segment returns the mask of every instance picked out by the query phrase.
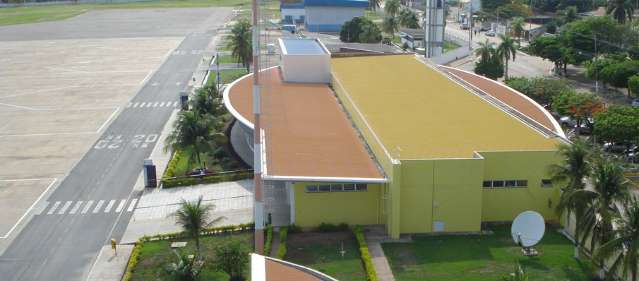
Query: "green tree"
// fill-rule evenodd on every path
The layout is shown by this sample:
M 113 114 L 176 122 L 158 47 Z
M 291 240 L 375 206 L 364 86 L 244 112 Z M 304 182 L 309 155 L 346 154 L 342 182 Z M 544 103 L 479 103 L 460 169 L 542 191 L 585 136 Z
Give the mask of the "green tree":
M 377 25 L 370 21 L 363 23 L 361 27 L 361 32 L 358 37 L 358 42 L 363 43 L 377 43 L 381 41 L 382 39 L 382 34 L 380 30 Z
M 607 65 L 602 68 L 599 74 L 599 77 L 603 82 L 618 88 L 628 88 L 628 84 L 629 78 L 635 75 L 639 74 L 639 61 L 629 60 L 625 60 L 617 63 L 612 63 Z
M 622 206 L 624 215 L 616 214 L 615 223 L 616 227 L 613 231 L 613 239 L 600 246 L 594 254 L 594 257 L 599 260 L 609 259 L 612 258 L 612 264 L 610 268 L 610 272 L 622 272 L 623 280 L 627 280 L 629 272 L 632 281 L 637 281 L 639 261 L 639 202 L 633 198 L 626 204 Z
M 615 143 L 639 143 L 639 108 L 635 108 L 628 106 L 624 106 L 612 105 L 604 111 L 595 115 L 594 131 L 593 132 L 598 140 Z
M 628 80 L 628 85 L 629 95 L 635 97 L 639 97 L 639 75 L 632 75 Z
M 573 87 L 567 80 L 563 80 L 543 77 L 537 78 L 513 77 L 506 80 L 505 83 L 510 87 L 522 93 L 535 101 L 545 107 L 551 107 L 553 97 L 565 91 L 570 91 Z
M 563 26 L 560 35 L 560 48 L 570 48 L 578 51 L 574 62 L 578 64 L 590 60 L 598 54 L 605 54 L 616 53 L 620 51 L 622 45 L 631 45 L 631 41 L 635 41 L 636 34 L 619 24 L 609 17 L 587 17 L 570 23 Z
M 555 64 L 555 70 L 558 74 L 563 69 L 565 73 L 567 64 L 573 60 L 569 55 L 573 52 L 568 48 L 564 47 L 561 40 L 558 36 L 542 36 L 535 39 L 530 45 L 530 49 L 533 54 L 541 57 L 545 59 L 549 60 Z
M 248 19 L 239 19 L 234 25 L 231 30 L 231 33 L 228 37 L 228 48 L 231 50 L 232 56 L 236 58 L 238 62 L 242 64 L 250 72 L 250 65 L 252 61 L 252 36 L 251 25 Z
M 498 53 L 493 43 L 491 43 L 487 40 L 484 42 L 480 42 L 479 45 L 480 47 L 475 50 L 475 55 L 479 57 L 479 60 L 475 64 L 474 73 L 490 78 L 494 80 L 498 78 L 503 76 L 504 72 L 503 66 L 500 55 Z
M 165 269 L 166 272 L 169 277 L 169 280 L 176 281 L 197 281 L 204 263 L 202 260 L 198 260 L 195 256 L 190 258 L 189 255 L 181 253 L 174 251 L 177 260 L 169 264 Z
M 516 17 L 527 17 L 532 15 L 532 12 L 529 7 L 525 4 L 515 1 L 501 6 L 499 6 L 495 11 L 495 15 L 501 18 L 506 19 L 510 19 Z
M 175 121 L 173 130 L 166 139 L 167 143 L 164 149 L 167 151 L 170 149 L 177 150 L 186 150 L 190 149 L 192 153 L 189 157 L 196 160 L 199 167 L 204 167 L 201 157 L 202 153 L 211 151 L 217 141 L 226 137 L 222 133 L 216 132 L 215 129 L 220 127 L 220 120 L 216 119 L 210 115 L 200 115 L 192 111 L 183 111 L 178 114 L 177 120 Z
M 203 197 L 201 196 L 194 202 L 187 201 L 183 199 L 178 210 L 173 215 L 176 219 L 176 224 L 180 225 L 185 233 L 195 241 L 196 245 L 196 250 L 199 256 L 200 250 L 200 236 L 203 229 L 223 219 L 223 217 L 219 217 L 211 220 L 211 213 L 215 205 L 205 204 L 202 203 Z
M 566 215 L 566 223 L 569 224 L 570 215 L 574 213 L 575 219 L 575 225 L 579 225 L 585 212 L 586 207 L 585 202 L 579 200 L 574 196 L 575 192 L 585 188 L 585 180 L 591 172 L 591 165 L 589 157 L 590 153 L 589 145 L 582 139 L 576 139 L 572 145 L 566 144 L 560 144 L 558 148 L 558 153 L 562 159 L 560 163 L 550 165 L 549 169 L 552 181 L 559 186 L 561 186 L 561 191 L 559 201 L 556 206 L 555 210 L 558 215 Z M 575 257 L 579 252 L 579 243 L 575 240 Z M 575 238 L 581 237 L 576 233 Z
M 393 39 L 395 32 L 399 31 L 398 30 L 399 25 L 396 18 L 394 17 L 386 16 L 388 17 L 385 17 L 383 22 L 382 24 L 382 28 L 384 32 L 388 33 Z
M 517 38 L 518 42 L 519 43 L 524 33 L 524 19 L 521 17 L 515 17 L 511 23 L 511 28 L 513 35 Z
M 399 24 L 404 27 L 409 28 L 415 29 L 420 28 L 419 24 L 419 20 L 416 13 L 408 8 L 405 8 L 400 11 L 399 18 Z
M 194 97 L 190 100 L 191 110 L 200 115 L 204 115 L 208 114 L 212 116 L 220 116 L 226 112 L 226 109 L 223 102 L 223 99 L 216 87 L 215 83 L 209 83 L 196 91 Z M 221 125 L 220 127 L 214 129 L 221 129 Z M 218 123 L 219 126 L 222 123 Z
M 577 131 L 585 121 L 587 125 L 591 125 L 589 121 L 592 117 L 604 109 L 604 105 L 599 97 L 591 93 L 582 93 L 571 90 L 569 91 L 565 91 L 553 97 L 552 109 L 561 115 L 571 116 L 570 117 L 577 121 Z
M 396 17 L 400 10 L 400 4 L 399 0 L 386 0 L 384 6 L 384 10 L 387 17 Z
M 504 75 L 505 79 L 508 79 L 508 61 L 512 59 L 514 62 L 516 58 L 516 53 L 517 49 L 515 41 L 509 36 L 500 34 L 499 36 L 501 41 L 497 48 L 497 53 L 500 59 L 503 64 L 504 71 Z
M 240 241 L 233 241 L 221 245 L 216 248 L 214 252 L 215 254 L 215 266 L 220 270 L 226 273 L 230 276 L 230 281 L 241 281 L 245 280 L 244 272 L 248 266 L 249 260 L 249 250 L 247 246 Z
M 597 57 L 593 57 L 590 61 L 586 61 L 585 65 L 586 69 L 585 76 L 590 79 L 603 82 L 605 87 L 605 81 L 603 81 L 601 74 L 604 68 L 613 64 L 617 64 L 625 59 L 623 56 L 613 55 L 602 55 Z
M 563 23 L 569 23 L 574 21 L 578 19 L 578 11 L 576 6 L 569 6 L 567 7 L 561 11 L 562 19 Z
M 607 8 L 606 13 L 610 15 L 621 24 L 625 24 L 626 20 L 632 21 L 632 14 L 633 16 L 635 6 L 633 4 L 631 0 L 609 0 Z
M 578 231 L 581 235 L 580 240 L 583 246 L 589 237 L 590 243 L 589 248 L 596 252 L 599 247 L 609 242 L 614 238 L 613 225 L 613 219 L 619 212 L 618 206 L 625 203 L 628 197 L 628 181 L 624 176 L 622 167 L 614 161 L 605 157 L 600 157 L 594 164 L 591 178 L 592 184 L 592 189 L 584 189 L 576 191 L 574 197 L 578 200 L 585 203 L 586 207 L 584 214 L 581 221 L 577 226 Z M 603 269 L 603 259 L 599 258 L 596 262 Z M 601 275 L 605 275 L 602 270 Z
M 369 9 L 373 11 L 375 11 L 380 7 L 381 1 L 382 0 L 369 0 Z
M 370 19 L 363 17 L 356 17 L 351 20 L 345 22 L 342 26 L 340 33 L 340 40 L 343 42 L 377 43 L 380 42 L 382 37 L 381 32 L 375 23 L 373 23 Z

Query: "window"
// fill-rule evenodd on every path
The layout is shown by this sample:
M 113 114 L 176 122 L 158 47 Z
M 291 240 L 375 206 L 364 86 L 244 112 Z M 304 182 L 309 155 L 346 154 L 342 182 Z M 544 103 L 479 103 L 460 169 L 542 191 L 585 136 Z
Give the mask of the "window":
M 308 185 L 310 186 L 306 186 L 306 191 L 309 192 L 318 192 L 318 186 L 314 185 Z
M 553 184 L 552 186 L 552 181 L 549 179 L 542 179 L 541 182 L 541 187 L 546 188 L 552 188 Z
M 499 188 L 504 187 L 504 181 L 500 180 L 495 180 L 497 181 L 493 181 L 493 185 L 492 186 L 496 188 Z
M 341 191 L 343 190 L 342 188 L 342 184 L 331 184 L 331 186 L 330 190 L 333 192 L 337 191 Z
M 365 184 L 356 184 L 356 190 L 359 191 L 367 191 L 367 185 Z
M 516 187 L 516 180 L 506 180 L 505 183 L 505 187 Z
M 355 184 L 344 184 L 343 186 L 343 190 L 346 191 L 354 191 L 355 189 Z
M 491 188 L 492 186 L 492 181 L 483 181 L 482 187 L 483 186 L 485 188 Z
M 528 185 L 528 181 L 526 180 L 517 180 L 516 183 L 517 187 L 527 187 Z
M 319 191 L 324 192 L 329 192 L 331 190 L 331 186 L 329 185 L 319 185 Z

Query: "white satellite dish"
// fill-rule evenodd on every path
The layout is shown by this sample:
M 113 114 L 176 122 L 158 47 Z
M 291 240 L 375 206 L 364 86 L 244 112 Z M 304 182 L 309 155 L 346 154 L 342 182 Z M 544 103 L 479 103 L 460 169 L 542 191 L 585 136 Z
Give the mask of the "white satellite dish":
M 513 222 L 511 228 L 511 234 L 514 242 L 524 248 L 529 248 L 535 246 L 543 237 L 545 230 L 545 221 L 542 215 L 533 211 L 524 211 L 517 216 Z

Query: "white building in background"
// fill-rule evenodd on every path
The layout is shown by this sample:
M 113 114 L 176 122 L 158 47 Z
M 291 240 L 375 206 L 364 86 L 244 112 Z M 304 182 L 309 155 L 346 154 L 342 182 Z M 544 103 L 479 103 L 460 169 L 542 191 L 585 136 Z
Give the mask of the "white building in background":
M 469 11 L 472 3 L 472 13 L 475 13 L 480 11 L 481 9 L 481 0 L 462 0 L 460 1 L 461 7 L 461 11 Z
M 365 9 L 369 6 L 368 0 L 304 0 L 305 18 L 305 29 L 312 32 L 339 32 L 344 22 L 348 21 L 355 17 L 359 17 L 364 16 Z
M 303 2 L 297 2 L 293 3 L 280 3 L 280 10 L 282 23 L 287 24 L 299 24 L 304 23 L 305 19 L 305 11 Z
M 425 57 L 433 57 L 440 56 L 443 52 L 445 22 L 444 4 L 444 0 L 426 0 L 426 5 L 424 13 L 424 26 L 425 34 L 424 39 Z

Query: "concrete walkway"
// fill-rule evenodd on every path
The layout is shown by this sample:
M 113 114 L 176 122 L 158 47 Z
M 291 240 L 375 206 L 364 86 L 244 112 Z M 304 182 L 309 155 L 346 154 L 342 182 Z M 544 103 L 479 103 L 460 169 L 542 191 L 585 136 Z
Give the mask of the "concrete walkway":
M 387 259 L 381 246 L 381 242 L 388 239 L 384 229 L 381 227 L 374 226 L 372 227 L 366 227 L 365 232 L 366 240 L 373 264 L 378 277 L 378 280 L 383 281 L 395 281 L 393 274 Z
M 97 260 L 86 281 L 114 281 L 121 280 L 125 269 L 129 260 L 129 258 L 134 247 L 133 245 L 118 245 L 117 250 L 117 255 L 115 255 L 110 245 L 107 245 L 102 248 L 98 256 Z

